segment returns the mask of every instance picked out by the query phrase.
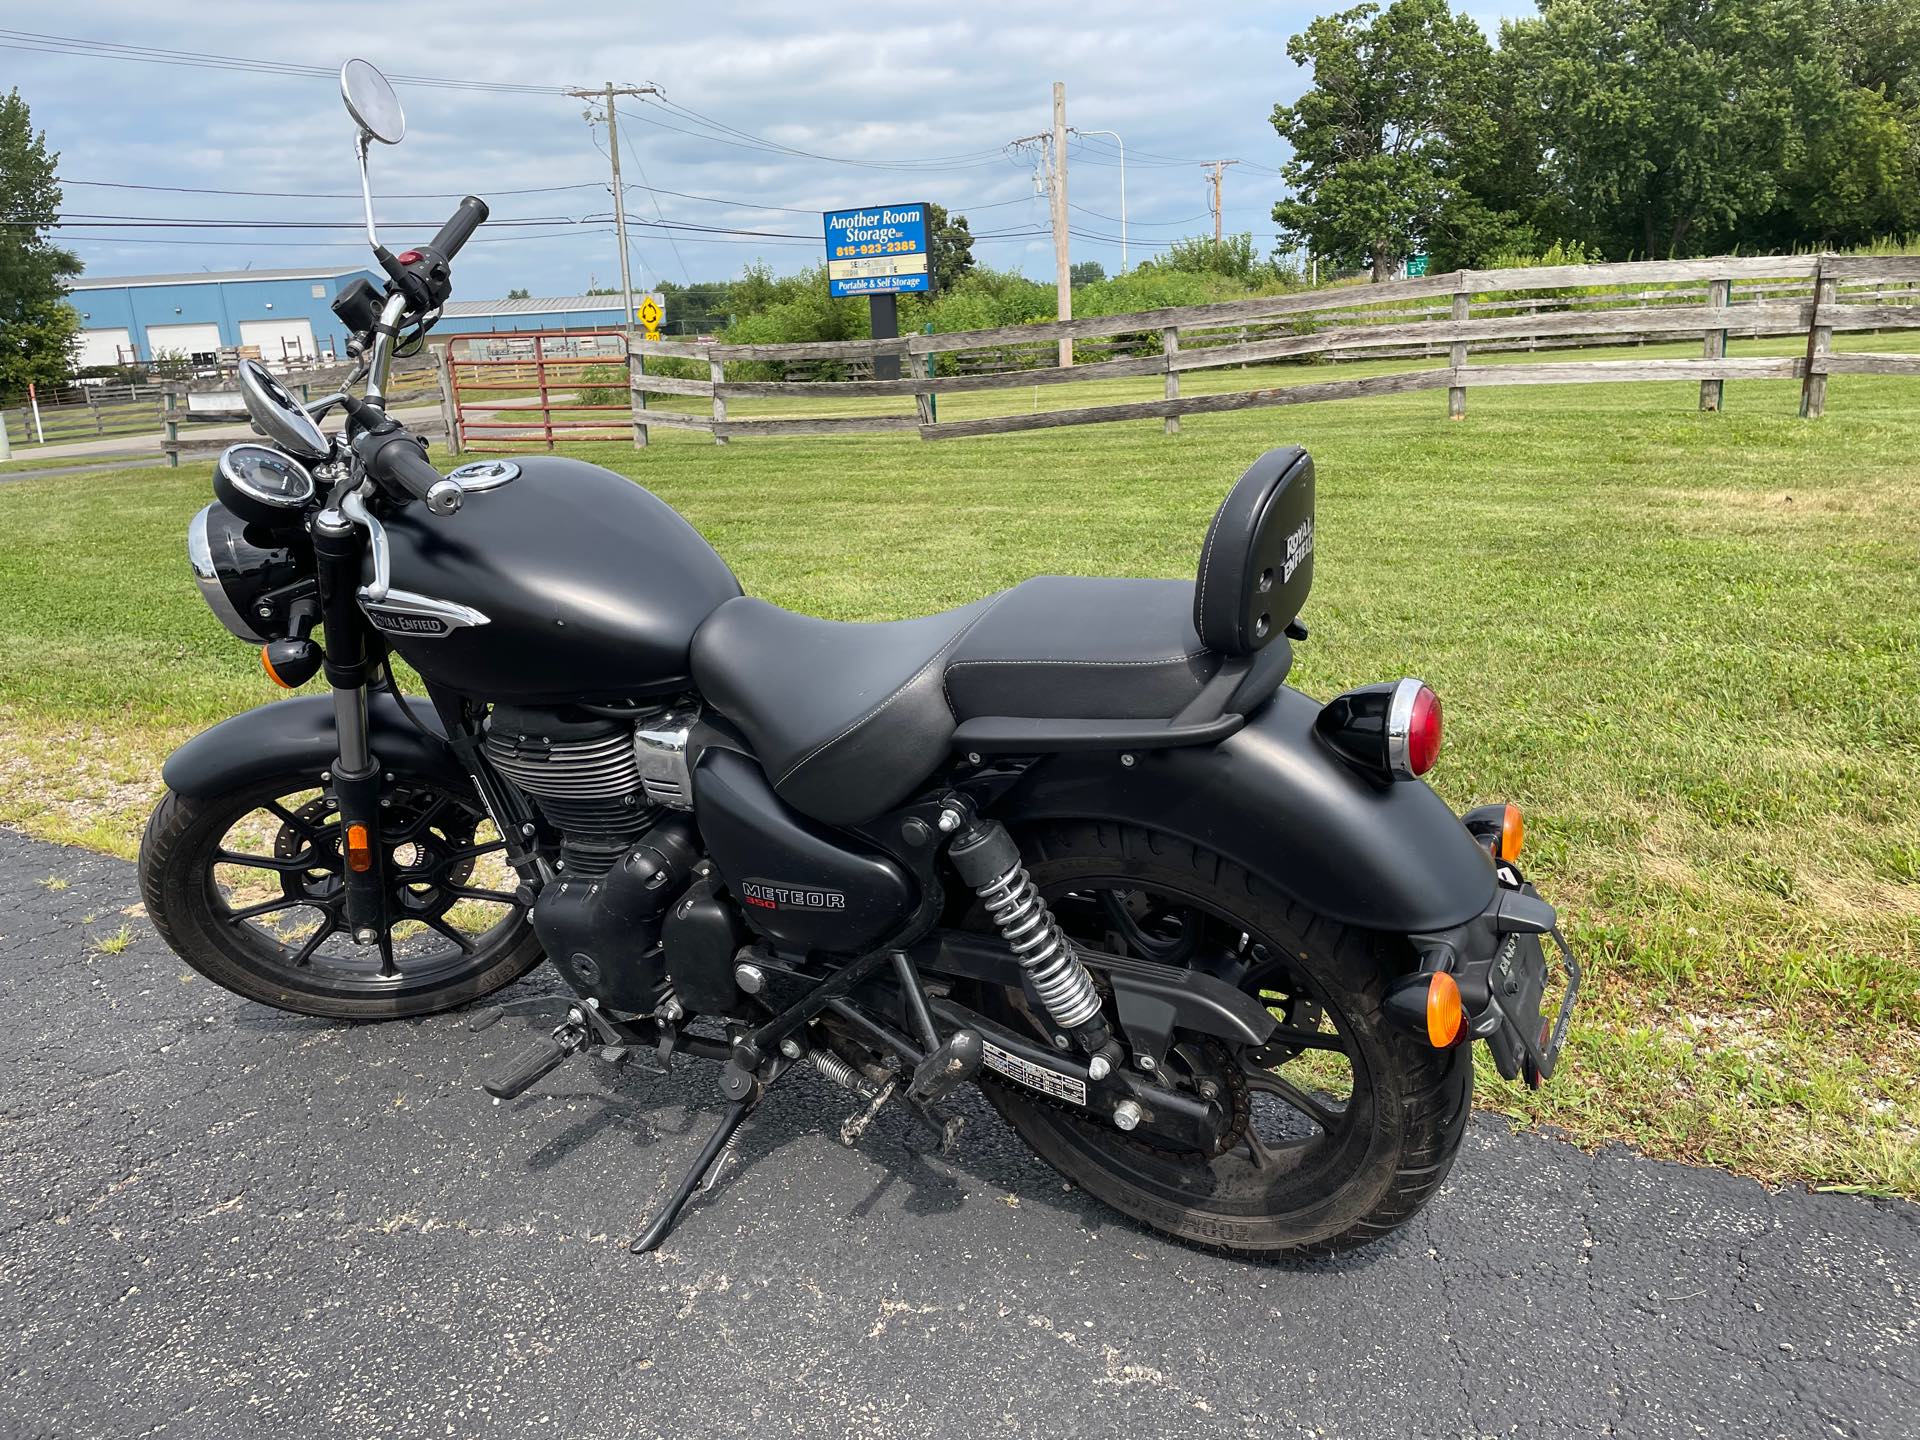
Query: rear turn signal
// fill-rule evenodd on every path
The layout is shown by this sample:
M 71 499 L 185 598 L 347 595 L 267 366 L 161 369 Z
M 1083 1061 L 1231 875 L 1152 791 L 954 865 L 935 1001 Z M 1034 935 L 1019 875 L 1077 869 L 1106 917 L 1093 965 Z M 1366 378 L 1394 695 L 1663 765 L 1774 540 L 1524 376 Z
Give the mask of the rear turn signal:
M 1389 1018 L 1425 1040 L 1436 1049 L 1451 1048 L 1467 1037 L 1467 1028 L 1460 991 L 1452 973 L 1440 972 L 1410 974 L 1395 984 L 1388 994 L 1385 1007 Z
M 1521 812 L 1516 805 L 1509 803 L 1505 805 L 1499 837 L 1495 843 L 1495 855 L 1501 860 L 1509 862 L 1516 861 L 1521 853 L 1524 837 L 1524 820 Z
M 1450 1048 L 1461 1039 L 1465 1029 L 1461 995 L 1452 974 L 1439 971 L 1430 978 L 1426 1000 L 1426 1027 L 1428 1040 L 1437 1049 Z

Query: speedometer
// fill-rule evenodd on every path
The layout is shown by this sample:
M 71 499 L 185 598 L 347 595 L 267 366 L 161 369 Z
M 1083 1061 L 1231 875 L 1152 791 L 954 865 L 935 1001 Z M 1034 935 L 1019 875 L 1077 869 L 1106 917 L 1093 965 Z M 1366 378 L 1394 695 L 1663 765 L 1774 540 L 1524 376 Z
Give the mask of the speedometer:
M 245 442 L 230 447 L 221 454 L 216 469 L 214 489 L 221 502 L 244 520 L 270 525 L 287 525 L 316 494 L 315 479 L 299 461 L 267 446 Z

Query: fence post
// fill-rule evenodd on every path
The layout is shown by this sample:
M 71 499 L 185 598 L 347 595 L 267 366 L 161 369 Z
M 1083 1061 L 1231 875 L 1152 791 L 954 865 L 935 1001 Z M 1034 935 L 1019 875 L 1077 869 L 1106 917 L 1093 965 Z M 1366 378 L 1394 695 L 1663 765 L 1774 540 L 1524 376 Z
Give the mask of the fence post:
M 179 462 L 178 439 L 178 390 L 170 383 L 163 393 L 163 409 L 165 438 L 163 446 L 167 454 L 169 468 L 178 468 Z
M 727 443 L 727 437 L 721 433 L 719 427 L 726 420 L 726 404 L 721 392 L 721 388 L 724 382 L 724 362 L 710 355 L 709 359 L 711 383 L 713 388 L 712 415 L 715 424 L 714 437 L 716 444 L 723 445 Z
M 1179 352 L 1178 327 L 1167 327 L 1162 329 L 1162 343 L 1163 357 L 1166 365 L 1165 386 L 1165 399 L 1177 400 L 1180 394 L 1178 373 L 1173 366 Z M 1174 435 L 1180 433 L 1180 419 L 1176 414 L 1165 417 L 1163 429 L 1165 434 Z
M 1837 282 L 1825 276 L 1823 262 L 1816 267 L 1814 297 L 1809 319 L 1808 341 L 1800 407 L 1801 418 L 1819 418 L 1823 415 L 1827 377 L 1823 367 L 1817 370 L 1831 350 L 1832 326 L 1821 324 L 1821 312 L 1837 301 Z
M 441 416 L 446 429 L 448 454 L 459 454 L 463 448 L 458 423 L 458 409 L 454 401 L 451 366 L 451 342 L 434 350 L 436 375 L 439 387 Z
M 1459 420 L 1465 417 L 1467 393 L 1465 386 L 1456 384 L 1448 388 L 1448 415 L 1450 420 Z M 1449 364 L 1456 380 L 1466 364 L 1468 349 L 1466 341 L 1457 339 L 1450 345 Z M 1467 321 L 1470 316 L 1470 298 L 1466 292 L 1457 292 L 1452 296 L 1451 317 L 1456 324 Z
M 1717 412 L 1722 409 L 1724 396 L 1724 379 L 1703 379 L 1700 389 L 1699 409 L 1704 412 Z M 1723 329 L 1706 331 L 1703 343 L 1703 358 L 1710 361 L 1724 358 L 1726 353 L 1727 330 Z M 1710 308 L 1725 310 L 1731 301 L 1731 280 L 1713 279 L 1708 284 L 1708 304 Z
M 647 406 L 647 393 L 639 388 L 636 382 L 645 375 L 645 353 L 633 351 L 631 345 L 632 337 L 629 331 L 630 400 L 632 416 L 633 444 L 636 449 L 645 449 L 649 442 L 649 427 L 644 418 Z
M 0 408 L 0 464 L 11 459 L 11 447 L 7 429 L 5 410 Z

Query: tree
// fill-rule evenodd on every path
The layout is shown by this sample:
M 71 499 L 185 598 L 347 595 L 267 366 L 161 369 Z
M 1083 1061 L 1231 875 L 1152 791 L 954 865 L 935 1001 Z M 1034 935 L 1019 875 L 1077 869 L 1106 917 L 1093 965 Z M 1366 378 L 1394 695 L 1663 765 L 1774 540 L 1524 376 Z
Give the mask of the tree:
M 929 201 L 926 207 L 930 265 L 934 287 L 943 289 L 957 282 L 974 268 L 975 261 L 972 252 L 973 238 L 965 215 L 952 215 L 941 205 Z
M 60 384 L 71 374 L 73 345 L 79 326 L 79 315 L 63 301 L 62 279 L 81 271 L 77 256 L 52 244 L 44 233 L 55 223 L 62 195 L 55 177 L 58 154 L 47 150 L 44 132 L 34 132 L 28 107 L 16 88 L 0 101 L 0 330 L 0 395 L 24 390 L 28 383 Z
M 1683 257 L 1736 248 L 1864 238 L 1903 212 L 1899 188 L 1905 131 L 1885 98 L 1849 79 L 1835 35 L 1848 14 L 1871 13 L 1899 28 L 1897 7 L 1818 0 L 1743 0 L 1740 4 L 1677 0 L 1542 0 L 1539 17 L 1503 24 L 1501 49 L 1515 65 L 1515 111 L 1538 132 L 1547 191 L 1543 205 L 1559 232 L 1611 259 Z
M 1104 268 L 1099 261 L 1092 260 L 1071 263 L 1070 269 L 1070 286 L 1077 288 L 1083 285 L 1100 282 L 1106 278 Z
M 1398 261 L 1417 251 L 1447 212 L 1462 203 L 1457 164 L 1474 131 L 1487 123 L 1493 57 L 1485 36 L 1470 18 L 1453 14 L 1444 0 L 1395 0 L 1384 9 L 1372 3 L 1318 19 L 1289 41 L 1288 52 L 1297 65 L 1313 67 L 1313 85 L 1295 104 L 1275 106 L 1271 123 L 1294 150 L 1282 173 L 1295 194 L 1272 209 L 1284 236 L 1338 262 L 1370 264 L 1376 282 L 1390 277 Z
M 516 287 L 509 290 L 506 297 L 508 300 L 525 299 L 531 298 L 529 289 Z

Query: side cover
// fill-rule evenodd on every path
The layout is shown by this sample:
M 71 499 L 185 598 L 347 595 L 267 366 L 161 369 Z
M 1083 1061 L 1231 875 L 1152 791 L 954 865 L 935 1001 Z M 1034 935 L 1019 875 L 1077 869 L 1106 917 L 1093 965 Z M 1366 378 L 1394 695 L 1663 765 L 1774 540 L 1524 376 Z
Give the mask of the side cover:
M 1483 913 L 1496 887 L 1491 860 L 1452 811 L 1426 784 L 1416 781 L 1374 783 L 1334 756 L 1312 733 L 1319 704 L 1297 690 L 1282 686 L 1272 703 L 1218 745 L 1134 752 L 1129 766 L 1114 752 L 1054 755 L 1034 766 L 992 812 L 1012 826 L 1045 819 L 1086 818 L 1139 824 L 1228 856 L 1280 892 L 1341 923 L 1401 934 L 1447 929 Z
M 171 755 L 162 767 L 165 782 L 175 793 L 197 797 L 217 795 L 296 770 L 311 769 L 315 779 L 332 764 L 338 752 L 331 696 L 313 695 L 287 699 L 243 712 L 193 737 Z M 405 717 L 391 696 L 379 691 L 369 697 L 370 748 L 386 768 L 460 789 L 471 789 L 471 780 L 448 745 L 427 740 Z M 442 729 L 430 703 L 413 700 L 409 708 L 432 733 Z

